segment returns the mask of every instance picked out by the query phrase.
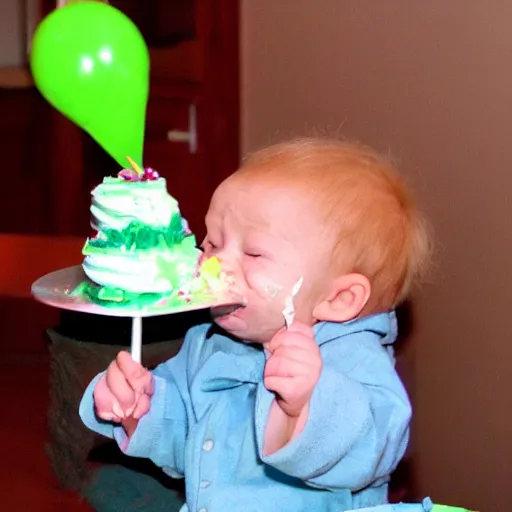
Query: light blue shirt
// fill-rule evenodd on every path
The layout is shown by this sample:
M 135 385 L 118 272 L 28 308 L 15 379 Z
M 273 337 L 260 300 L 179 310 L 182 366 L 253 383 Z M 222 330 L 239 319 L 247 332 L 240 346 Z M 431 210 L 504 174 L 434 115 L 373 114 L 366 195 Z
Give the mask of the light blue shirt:
M 186 479 L 186 504 L 182 512 L 260 512 L 264 511 L 297 512 L 340 512 L 387 503 L 387 487 L 389 476 L 404 454 L 408 440 L 411 409 L 407 395 L 394 367 L 392 344 L 397 334 L 395 313 L 377 315 L 341 324 L 320 322 L 313 328 L 323 359 L 322 373 L 311 397 L 309 418 L 301 434 L 283 448 L 268 456 L 262 455 L 265 428 L 274 395 L 263 386 L 265 358 L 262 348 L 232 340 L 210 325 L 202 325 L 189 330 L 179 354 L 153 370 L 155 390 L 149 413 L 142 417 L 125 451 L 128 455 L 149 458 L 169 475 Z M 80 406 L 80 415 L 85 424 L 94 431 L 115 439 L 121 447 L 126 440 L 123 428 L 98 419 L 94 414 L 93 390 L 101 374 L 88 385 Z

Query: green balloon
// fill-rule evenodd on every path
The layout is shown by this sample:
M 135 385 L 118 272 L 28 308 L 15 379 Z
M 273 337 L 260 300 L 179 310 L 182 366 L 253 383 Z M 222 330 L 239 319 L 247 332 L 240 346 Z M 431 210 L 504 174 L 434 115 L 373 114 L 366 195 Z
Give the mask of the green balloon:
M 86 1 L 70 4 L 54 11 L 41 22 L 34 35 L 31 54 L 31 68 L 36 86 L 49 103 L 92 136 L 122 167 L 127 167 L 127 155 L 142 167 L 145 120 L 149 83 L 149 52 L 141 33 L 128 17 L 110 5 L 98 2 Z

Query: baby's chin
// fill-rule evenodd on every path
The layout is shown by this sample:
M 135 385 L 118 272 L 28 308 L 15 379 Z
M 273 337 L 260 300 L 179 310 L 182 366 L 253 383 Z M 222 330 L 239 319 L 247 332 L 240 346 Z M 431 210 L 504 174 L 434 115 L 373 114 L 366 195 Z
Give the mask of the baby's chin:
M 240 332 L 245 331 L 247 326 L 241 319 L 232 315 L 226 315 L 224 316 L 214 316 L 213 319 L 214 322 L 225 330 L 231 333 Z
M 239 311 L 241 308 L 228 306 L 230 307 L 219 306 L 221 307 L 217 307 L 211 308 L 211 312 L 212 318 L 215 323 L 226 331 L 242 339 L 243 334 L 247 331 L 247 324 L 241 315 Z

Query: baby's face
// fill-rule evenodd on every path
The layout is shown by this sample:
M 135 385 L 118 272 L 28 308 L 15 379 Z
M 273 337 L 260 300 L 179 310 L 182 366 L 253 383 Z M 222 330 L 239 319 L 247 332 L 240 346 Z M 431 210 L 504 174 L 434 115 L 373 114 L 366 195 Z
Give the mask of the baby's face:
M 290 294 L 295 283 L 302 277 L 304 284 L 294 301 L 297 320 L 310 324 L 315 323 L 311 313 L 327 285 L 332 244 L 329 236 L 323 233 L 319 216 L 314 213 L 312 203 L 305 192 L 280 186 L 269 186 L 249 178 L 235 176 L 220 186 L 214 194 L 206 219 L 207 235 L 203 243 L 205 257 L 217 256 L 221 262 L 223 270 L 234 280 L 236 290 L 244 296 L 247 306 L 220 317 L 220 310 L 212 310 L 215 322 L 227 331 L 245 341 L 267 343 L 284 324 L 283 312 L 286 297 Z

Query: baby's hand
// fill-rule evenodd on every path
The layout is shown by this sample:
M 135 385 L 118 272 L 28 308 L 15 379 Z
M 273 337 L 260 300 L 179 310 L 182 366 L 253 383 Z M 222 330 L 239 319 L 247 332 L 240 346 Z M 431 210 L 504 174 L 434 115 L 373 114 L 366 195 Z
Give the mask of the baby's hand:
M 101 419 L 118 423 L 133 423 L 133 419 L 137 420 L 149 411 L 151 397 L 153 393 L 153 378 L 150 372 L 140 364 L 133 361 L 129 352 L 121 351 L 109 366 L 106 373 L 98 382 L 93 393 L 96 413 Z
M 284 329 L 278 332 L 271 341 L 268 347 L 271 354 L 265 365 L 264 376 L 264 384 L 267 389 L 276 393 L 276 402 L 286 415 L 297 419 L 309 402 L 312 392 L 318 381 L 322 367 L 322 360 L 319 348 L 315 340 L 312 328 L 304 324 L 294 323 L 288 329 Z

